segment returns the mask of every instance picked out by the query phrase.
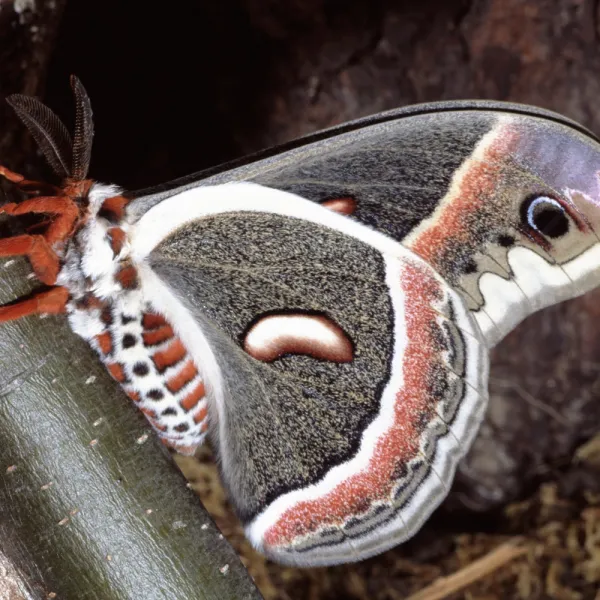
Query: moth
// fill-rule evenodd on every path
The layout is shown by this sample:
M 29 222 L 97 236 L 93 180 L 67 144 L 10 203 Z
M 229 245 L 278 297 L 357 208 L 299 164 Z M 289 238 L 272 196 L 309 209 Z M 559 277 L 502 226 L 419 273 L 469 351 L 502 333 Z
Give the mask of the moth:
M 448 493 L 457 464 L 471 445 L 487 406 L 488 350 L 527 315 L 543 307 L 586 292 L 599 284 L 600 240 L 600 148 L 597 138 L 575 122 L 542 109 L 496 102 L 468 101 L 419 105 L 344 124 L 238 163 L 140 192 L 129 192 L 87 178 L 93 133 L 91 105 L 81 82 L 72 78 L 77 114 L 73 140 L 56 115 L 38 100 L 16 94 L 8 99 L 63 182 L 57 186 L 28 180 L 4 167 L 0 173 L 24 193 L 23 201 L 0 206 L 5 219 L 34 214 L 46 216 L 37 229 L 0 240 L 0 256 L 26 256 L 43 287 L 33 296 L 0 308 L 0 322 L 42 313 L 66 315 L 73 331 L 86 339 L 135 405 L 142 410 L 165 445 L 191 455 L 209 434 L 218 454 L 223 481 L 253 546 L 279 562 L 308 566 L 357 561 L 383 551 L 413 536 Z

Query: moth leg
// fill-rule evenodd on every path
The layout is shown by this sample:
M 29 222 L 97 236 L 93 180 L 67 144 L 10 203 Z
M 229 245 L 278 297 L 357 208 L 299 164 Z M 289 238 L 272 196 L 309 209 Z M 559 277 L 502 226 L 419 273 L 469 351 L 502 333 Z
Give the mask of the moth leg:
M 5 322 L 18 319 L 25 316 L 36 314 L 60 314 L 66 312 L 66 306 L 69 296 L 67 288 L 60 286 L 56 286 L 46 291 L 38 293 L 33 296 L 10 305 L 0 307 L 0 322 Z
M 32 180 L 28 180 L 22 175 L 12 171 L 0 165 L 0 176 L 15 184 L 18 188 L 27 193 L 31 193 L 50 190 L 54 193 L 59 193 L 61 188 L 44 182 Z
M 24 176 L 18 173 L 12 171 L 5 167 L 0 165 L 0 176 L 1 176 L 11 182 L 18 184 L 25 180 Z
M 37 278 L 45 284 L 52 285 L 56 282 L 60 266 L 58 257 L 46 240 L 43 235 L 21 235 L 9 238 L 0 239 L 0 257 L 19 256 L 26 256 L 28 259 Z
M 56 242 L 65 240 L 68 237 L 79 218 L 79 209 L 76 203 L 68 197 L 64 196 L 56 197 L 48 196 L 28 199 L 18 204 L 14 203 L 10 203 L 0 207 L 0 213 L 16 216 L 33 213 L 44 213 L 52 215 L 55 217 L 43 235 L 48 244 L 53 244 Z

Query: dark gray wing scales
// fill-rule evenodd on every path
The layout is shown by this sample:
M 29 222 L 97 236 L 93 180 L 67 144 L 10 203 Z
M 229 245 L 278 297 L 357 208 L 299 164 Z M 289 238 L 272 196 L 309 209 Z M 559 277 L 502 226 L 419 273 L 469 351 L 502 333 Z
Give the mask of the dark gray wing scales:
M 197 221 L 178 230 L 156 248 L 150 256 L 151 267 L 187 305 L 207 336 L 224 375 L 226 421 L 218 442 L 224 467 L 224 476 L 242 518 L 248 521 L 277 496 L 314 483 L 335 465 L 347 461 L 357 450 L 362 432 L 378 412 L 381 389 L 388 381 L 393 342 L 393 315 L 385 279 L 382 254 L 364 243 L 325 227 L 290 218 L 262 213 L 231 213 Z M 270 363 L 257 360 L 243 350 L 243 341 L 249 327 L 264 315 L 289 313 L 323 315 L 339 326 L 351 341 L 355 357 L 348 363 L 327 361 L 301 354 L 287 354 Z
M 347 131 L 331 131 L 331 137 L 302 145 L 300 139 L 297 147 L 286 152 L 205 178 L 199 177 L 190 183 L 182 181 L 182 187 L 146 195 L 132 194 L 134 199 L 128 208 L 132 215 L 141 214 L 158 202 L 184 189 L 237 181 L 250 181 L 296 194 L 316 202 L 348 196 L 357 200 L 354 218 L 400 241 L 426 218 L 432 215 L 441 199 L 446 195 L 455 172 L 472 154 L 481 138 L 495 126 L 498 113 L 486 110 L 487 104 L 471 103 L 462 110 L 435 112 L 435 103 L 429 112 L 421 114 L 399 111 L 396 119 L 379 122 L 367 120 L 365 126 Z
M 330 141 L 331 148 L 324 147 L 322 153 L 311 153 L 280 168 L 259 174 L 249 180 L 293 193 L 318 202 L 331 198 L 349 196 L 357 199 L 354 218 L 398 240 L 402 239 L 424 219 L 430 216 L 446 193 L 455 172 L 471 154 L 483 135 L 492 128 L 494 120 L 489 115 L 457 112 L 413 116 L 394 122 L 376 125 Z

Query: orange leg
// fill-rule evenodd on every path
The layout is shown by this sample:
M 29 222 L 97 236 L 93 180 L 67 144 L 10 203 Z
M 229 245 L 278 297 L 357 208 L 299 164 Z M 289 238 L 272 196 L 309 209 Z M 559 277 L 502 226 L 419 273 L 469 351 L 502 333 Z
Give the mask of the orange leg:
M 51 190 L 55 193 L 59 193 L 60 188 L 44 182 L 29 180 L 25 179 L 23 175 L 14 172 L 0 165 L 0 176 L 15 184 L 25 192 L 34 192 L 40 190 Z
M 49 196 L 28 199 L 18 204 L 10 203 L 0 207 L 0 213 L 16 216 L 32 213 L 42 213 L 56 215 L 56 217 L 48 228 L 44 236 L 48 244 L 53 244 L 58 241 L 63 241 L 68 237 L 79 217 L 79 210 L 75 202 L 66 196 Z
M 23 300 L 11 305 L 0 307 L 0 322 L 5 322 L 18 319 L 29 315 L 38 314 L 58 314 L 66 312 L 66 306 L 69 296 L 67 288 L 57 286 L 45 291 L 37 294 L 27 299 Z
M 0 239 L 0 257 L 15 256 L 27 256 L 31 264 L 33 270 L 37 278 L 45 284 L 52 285 L 56 282 L 59 270 L 59 258 L 46 241 L 42 235 L 22 235 L 9 238 Z
M 6 167 L 0 166 L 0 175 L 9 181 L 13 183 L 19 183 L 25 180 L 24 176 L 23 176 L 8 169 Z

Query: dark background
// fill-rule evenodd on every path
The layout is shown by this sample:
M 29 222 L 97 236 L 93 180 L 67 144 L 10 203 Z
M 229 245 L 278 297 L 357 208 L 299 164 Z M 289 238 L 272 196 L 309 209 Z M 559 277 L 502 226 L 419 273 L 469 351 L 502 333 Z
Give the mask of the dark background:
M 134 187 L 163 181 L 345 120 L 412 103 L 459 98 L 487 98 L 530 103 L 558 110 L 598 131 L 598 59 L 595 2 L 547 0 L 445 1 L 428 0 L 387 2 L 379 0 L 241 0 L 160 2 L 150 3 L 141 0 L 68 2 L 48 74 L 45 99 L 66 117 L 70 115 L 69 73 L 77 73 L 93 99 L 97 129 L 94 163 L 94 176 Z
M 398 2 L 369 0 L 205 0 L 149 3 L 139 0 L 74 1 L 53 3 L 39 1 L 36 10 L 22 12 L 16 21 L 39 28 L 26 34 L 9 24 L 11 0 L 0 2 L 0 93 L 38 93 L 70 124 L 73 104 L 67 76 L 78 74 L 91 96 L 97 130 L 90 176 L 131 189 L 157 184 L 352 118 L 412 103 L 463 98 L 485 98 L 534 104 L 565 114 L 600 134 L 600 48 L 599 9 L 597 0 L 427 0 Z M 491 384 L 492 400 L 487 421 L 459 476 L 451 497 L 419 536 L 403 548 L 357 566 L 299 572 L 267 565 L 243 546 L 249 566 L 267 598 L 400 598 L 439 575 L 455 571 L 511 535 L 525 534 L 539 554 L 483 581 L 475 591 L 487 598 L 594 598 L 600 567 L 588 547 L 589 528 L 600 527 L 597 504 L 600 491 L 597 451 L 580 448 L 600 430 L 600 294 L 593 293 L 531 317 L 494 351 Z M 0 110 L 0 161 L 10 167 L 35 171 L 41 163 L 31 160 L 33 144 L 4 106 Z M 212 469 L 205 460 L 196 476 L 222 528 L 239 540 L 239 532 L 217 491 Z M 580 553 L 566 551 L 568 535 L 575 535 Z M 547 537 L 548 523 L 557 523 L 551 542 Z

